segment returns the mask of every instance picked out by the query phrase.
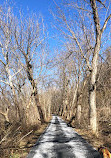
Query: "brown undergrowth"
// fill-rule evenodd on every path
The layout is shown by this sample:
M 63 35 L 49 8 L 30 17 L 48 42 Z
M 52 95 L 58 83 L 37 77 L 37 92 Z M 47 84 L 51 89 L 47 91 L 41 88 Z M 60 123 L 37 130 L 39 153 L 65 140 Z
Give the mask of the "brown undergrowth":
M 49 120 L 47 121 L 41 125 L 39 123 L 39 125 L 28 128 L 24 126 L 19 123 L 16 123 L 12 125 L 9 125 L 11 126 L 7 128 L 9 129 L 4 129 L 0 130 L 1 139 L 0 140 L 0 158 L 26 158 L 26 157 L 30 150 L 37 141 L 37 140 L 39 137 L 44 131 L 48 125 L 49 124 Z
M 92 132 L 88 129 L 81 128 L 81 126 L 77 126 L 77 124 L 74 128 L 74 130 L 79 134 L 90 144 L 91 144 L 97 151 L 99 147 L 102 146 L 106 147 L 111 153 L 111 125 L 110 123 L 106 121 L 107 122 L 100 122 L 99 125 L 98 130 L 99 128 L 98 133 L 97 135 L 92 134 Z

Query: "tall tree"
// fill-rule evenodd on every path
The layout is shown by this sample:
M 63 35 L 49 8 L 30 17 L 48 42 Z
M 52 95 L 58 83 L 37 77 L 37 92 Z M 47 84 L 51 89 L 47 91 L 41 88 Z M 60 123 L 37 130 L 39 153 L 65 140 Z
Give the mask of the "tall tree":
M 27 75 L 29 81 L 32 87 L 33 91 L 31 95 L 32 96 L 34 96 L 37 107 L 39 113 L 40 121 L 43 122 L 44 122 L 44 116 L 43 109 L 40 104 L 39 99 L 38 89 L 37 88 L 37 84 L 34 78 L 34 66 L 33 61 L 35 58 L 35 57 L 39 56 L 38 57 L 37 61 L 34 61 L 35 62 L 39 62 L 40 51 L 41 51 L 43 45 L 42 45 L 45 38 L 45 37 L 42 32 L 44 28 L 42 28 L 42 17 L 41 20 L 36 18 L 38 17 L 33 15 L 30 17 L 25 18 L 27 19 L 23 19 L 23 17 L 21 17 L 21 20 L 15 23 L 16 26 L 14 32 L 15 39 L 17 47 L 17 48 L 20 52 L 21 53 L 24 60 L 22 63 L 25 68 Z M 40 64 L 39 67 L 41 67 L 41 72 L 42 70 L 42 66 L 44 66 Z
M 89 97 L 90 113 L 90 124 L 92 129 L 95 134 L 97 130 L 97 121 L 96 106 L 96 85 L 97 69 L 98 57 L 100 50 L 101 42 L 101 38 L 104 31 L 106 27 L 107 23 L 111 17 L 111 14 L 107 17 L 104 23 L 102 29 L 100 26 L 100 21 L 98 13 L 97 3 L 96 0 L 90 0 L 90 2 L 92 9 L 93 13 L 93 17 L 96 33 L 96 40 L 94 48 L 92 62 L 91 77 L 90 82 Z
M 102 10 L 106 9 L 105 8 L 102 2 L 101 3 L 95 0 L 90 0 L 89 2 L 82 0 L 80 1 L 76 1 L 76 3 L 72 1 L 66 1 L 60 6 L 59 7 L 56 3 L 57 13 L 53 15 L 55 19 L 58 24 L 56 27 L 66 38 L 67 39 L 71 41 L 71 43 L 74 43 L 76 47 L 79 51 L 77 52 L 80 53 L 83 60 L 86 63 L 87 69 L 90 73 L 89 97 L 89 114 L 90 126 L 94 134 L 95 133 L 96 133 L 98 128 L 97 125 L 97 121 L 96 102 L 96 80 L 97 74 L 98 56 L 100 52 L 100 49 L 102 41 L 101 39 L 103 33 L 106 28 L 108 22 L 111 17 L 110 13 L 107 18 L 103 21 L 104 20 L 100 17 L 101 13 L 100 11 L 99 13 L 99 5 L 102 5 Z M 101 28 L 101 23 L 103 23 L 103 25 Z M 105 12 L 107 13 L 107 9 Z M 69 8 L 70 6 L 70 9 L 66 9 Z M 73 53 L 69 54 L 72 55 L 72 54 Z M 105 34 L 104 37 L 105 39 Z
M 1 60 L 0 58 L 1 68 L 1 74 L 0 79 L 1 83 L 7 85 L 10 89 L 12 93 L 13 97 L 13 100 L 16 107 L 19 115 L 19 119 L 21 119 L 20 113 L 20 109 L 18 104 L 17 101 L 17 97 L 15 87 L 15 85 L 13 81 L 17 74 L 19 74 L 22 69 L 22 66 L 16 67 L 15 61 L 16 57 L 14 56 L 13 51 L 15 51 L 13 40 L 13 33 L 14 25 L 12 12 L 10 7 L 8 7 L 7 12 L 5 9 L 1 8 L 0 21 L 0 34 L 1 38 L 0 39 L 0 47 L 1 53 L 0 51 Z M 8 110 L 9 106 L 8 108 L 7 113 L 8 115 L 9 108 Z
M 24 18 L 21 13 L 17 17 L 13 14 L 13 10 L 10 6 L 6 4 L 6 6 L 0 8 L 0 36 L 1 34 L 0 41 L 0 48 L 1 54 L 0 52 L 1 57 L 0 64 L 1 64 L 3 69 L 6 73 L 6 77 L 4 78 L 3 74 L 4 74 L 2 70 L 1 82 L 10 86 L 11 90 L 13 94 L 14 98 L 17 98 L 17 91 L 20 92 L 20 90 L 21 86 L 20 81 L 22 81 L 21 77 L 22 77 L 24 81 L 24 76 L 28 79 L 29 83 L 31 84 L 32 90 L 31 96 L 35 98 L 36 106 L 37 111 L 38 109 L 39 117 L 41 122 L 44 122 L 44 115 L 43 110 L 40 104 L 39 100 L 38 87 L 37 88 L 38 83 L 37 80 L 42 73 L 43 67 L 44 67 L 45 51 L 45 44 L 43 44 L 44 39 L 45 39 L 43 19 L 41 16 L 37 18 L 34 14 L 30 16 L 28 16 Z M 24 75 L 19 75 L 18 75 L 22 70 L 22 74 L 24 73 Z M 15 79 L 15 83 L 19 81 L 19 85 L 18 82 L 15 87 L 14 81 Z M 28 103 L 27 108 L 29 108 L 29 104 Z M 17 102 L 17 99 L 15 99 L 15 102 Z M 23 85 L 25 84 L 24 82 Z

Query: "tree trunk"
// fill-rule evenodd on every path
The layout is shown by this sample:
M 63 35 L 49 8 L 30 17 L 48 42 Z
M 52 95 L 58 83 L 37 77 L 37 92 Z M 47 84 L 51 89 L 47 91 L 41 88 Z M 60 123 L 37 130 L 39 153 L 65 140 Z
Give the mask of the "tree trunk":
M 80 124 L 81 116 L 81 109 L 82 97 L 82 93 L 79 93 L 77 90 L 77 96 L 76 100 L 77 98 L 76 103 L 76 112 L 75 117 L 78 124 Z
M 72 103 L 72 107 L 74 107 L 74 104 L 77 98 L 78 87 L 78 83 L 76 83 L 76 89 L 74 91 Z
M 27 75 L 33 89 L 33 91 L 31 95 L 34 95 L 35 100 L 39 115 L 41 123 L 44 123 L 45 122 L 44 117 L 43 111 L 40 104 L 39 100 L 38 91 L 36 84 L 33 78 L 32 66 L 28 60 L 29 59 L 25 56 L 26 63 L 27 67 Z
M 94 134 L 96 134 L 98 130 L 97 123 L 97 118 L 96 103 L 96 80 L 97 70 L 97 66 L 98 54 L 100 46 L 99 48 L 99 46 L 95 48 L 95 52 L 96 52 L 94 57 L 93 58 L 92 65 L 92 69 L 90 82 L 89 95 L 89 115 L 90 127 Z
M 90 118 L 89 117 L 90 121 L 90 125 L 91 129 L 95 135 L 96 134 L 97 134 L 98 129 L 97 126 L 97 118 L 96 103 L 96 84 L 97 68 L 98 56 L 100 49 L 101 36 L 102 34 L 100 27 L 100 23 L 99 18 L 98 11 L 96 3 L 96 0 L 90 0 L 91 5 L 93 13 L 93 17 L 95 25 L 96 37 L 96 41 L 93 54 L 92 65 L 91 75 L 90 84 L 89 94 L 89 98 Z
M 79 104 L 77 105 L 76 114 L 76 119 L 79 124 L 80 124 L 81 118 L 81 105 Z
M 33 77 L 31 81 L 30 79 L 31 84 L 33 88 L 33 91 L 32 96 L 33 94 L 35 99 L 36 105 L 38 110 L 41 123 L 44 123 L 45 122 L 44 117 L 43 111 L 40 104 L 39 100 L 38 91 L 35 83 Z
M 9 66 L 7 63 L 5 70 L 6 68 L 6 71 L 8 75 L 9 83 L 11 90 L 13 94 L 13 98 L 16 109 L 16 116 L 17 122 L 18 120 L 21 121 L 21 115 L 20 108 L 17 101 L 17 98 L 14 86 L 12 80 L 11 72 L 10 71 Z M 7 58 L 6 60 L 8 60 Z

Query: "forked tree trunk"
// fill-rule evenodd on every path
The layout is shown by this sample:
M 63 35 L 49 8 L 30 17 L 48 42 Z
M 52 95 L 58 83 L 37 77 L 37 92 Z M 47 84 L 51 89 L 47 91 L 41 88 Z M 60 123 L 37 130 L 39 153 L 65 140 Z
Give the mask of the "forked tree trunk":
M 90 82 L 89 97 L 89 115 L 90 127 L 93 133 L 96 134 L 97 134 L 98 129 L 97 126 L 97 118 L 96 103 L 96 84 L 97 68 L 98 56 L 100 49 L 101 36 L 102 32 L 101 34 L 100 23 L 99 18 L 98 11 L 96 3 L 96 0 L 90 0 L 91 5 L 93 13 L 93 17 L 95 25 L 96 37 L 96 41 L 93 54 L 92 64 L 91 77 Z
M 5 68 L 8 75 L 9 83 L 11 90 L 13 94 L 13 98 L 16 109 L 16 116 L 17 120 L 21 121 L 21 114 L 19 105 L 17 101 L 17 98 L 14 86 L 12 80 L 11 71 L 10 71 L 8 63 L 7 64 Z M 7 59 L 6 59 L 7 62 L 9 60 Z M 6 57 L 8 58 L 8 56 Z

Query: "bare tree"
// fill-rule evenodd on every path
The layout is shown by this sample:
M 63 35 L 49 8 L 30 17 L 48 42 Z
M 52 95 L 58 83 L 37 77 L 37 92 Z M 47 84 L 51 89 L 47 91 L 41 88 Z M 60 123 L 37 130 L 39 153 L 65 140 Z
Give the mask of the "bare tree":
M 97 125 L 97 121 L 96 102 L 96 79 L 97 73 L 98 57 L 100 50 L 102 39 L 101 41 L 102 35 L 103 33 L 106 28 L 108 22 L 111 17 L 111 14 L 106 18 L 104 22 L 102 20 L 99 16 L 98 13 L 99 8 L 96 0 L 90 0 L 90 4 L 86 1 L 79 1 L 81 2 L 76 4 L 78 5 L 74 5 L 74 3 L 67 3 L 66 2 L 65 7 L 69 7 L 68 6 L 72 8 L 72 12 L 69 17 L 69 18 L 64 14 L 67 13 L 63 11 L 64 8 L 63 3 L 61 7 L 59 7 L 55 2 L 57 10 L 57 14 L 53 16 L 56 18 L 56 22 L 59 22 L 59 25 L 56 27 L 66 38 L 71 40 L 71 42 L 73 41 L 78 49 L 79 49 L 79 53 L 80 53 L 87 66 L 87 70 L 90 72 L 89 101 L 90 117 L 89 118 L 90 122 L 90 126 L 94 134 L 95 133 L 96 133 L 98 128 Z M 101 23 L 100 20 L 103 22 L 103 26 L 101 28 L 100 23 Z M 75 20 L 71 19 L 71 15 L 73 15 L 74 19 Z M 100 3 L 100 6 L 101 4 L 103 8 L 101 9 L 104 9 L 104 5 Z M 92 12 L 89 9 L 91 6 Z M 87 22 L 89 22 L 88 26 L 87 27 Z M 60 26 L 60 28 L 57 27 Z M 69 54 L 72 55 L 72 54 L 73 53 Z M 107 9 L 106 12 L 107 14 Z M 84 20 L 84 24 L 83 22 Z M 78 30 L 79 28 L 79 32 Z
M 1 37 L 0 41 L 1 57 L 0 64 L 1 62 L 1 69 L 2 67 L 1 71 L 0 82 L 1 80 L 2 84 L 5 84 L 10 87 L 11 91 L 12 91 L 13 99 L 19 115 L 19 119 L 20 117 L 20 111 L 17 101 L 17 96 L 15 90 L 14 83 L 13 81 L 16 76 L 22 69 L 22 67 L 18 67 L 18 69 L 17 69 L 15 64 L 14 63 L 15 57 L 12 52 L 15 50 L 13 45 L 14 45 L 12 38 L 13 33 L 12 35 L 13 30 L 12 32 L 14 26 L 13 19 L 13 15 L 11 13 L 11 8 L 9 7 L 7 11 L 8 12 L 4 12 L 5 8 L 4 11 L 3 9 L 0 15 L 0 20 L 1 18 L 0 25 L 0 31 Z M 8 110 L 7 111 L 8 113 Z
M 104 23 L 102 28 L 100 28 L 100 23 L 97 7 L 96 1 L 94 0 L 90 0 L 91 5 L 93 12 L 93 16 L 96 32 L 96 42 L 94 48 L 93 54 L 92 65 L 91 75 L 90 86 L 90 93 L 89 97 L 91 98 L 89 98 L 90 104 L 90 124 L 92 128 L 92 129 L 95 133 L 97 130 L 97 122 L 96 118 L 97 120 L 96 111 L 96 81 L 97 71 L 97 67 L 98 55 L 100 51 L 101 42 L 101 38 L 104 31 L 106 27 L 107 23 L 111 17 L 111 14 L 107 17 Z
M 23 57 L 25 62 L 22 62 L 22 64 L 25 68 L 27 75 L 29 81 L 33 89 L 31 96 L 34 96 L 37 107 L 39 114 L 39 115 L 41 122 L 44 122 L 44 118 L 43 109 L 40 104 L 39 99 L 38 91 L 37 86 L 37 84 L 34 78 L 34 68 L 33 60 L 34 60 L 36 56 L 38 56 L 37 61 L 34 61 L 39 63 L 39 56 L 41 52 L 40 52 L 42 48 L 44 39 L 45 39 L 44 35 L 42 31 L 42 24 L 40 24 L 39 20 L 37 20 L 36 16 L 32 15 L 32 17 L 29 17 L 25 19 L 21 19 L 24 17 L 21 18 L 20 24 L 18 21 L 18 26 L 16 21 L 16 26 L 14 32 L 15 39 L 17 47 L 18 51 L 19 50 Z M 39 65 L 41 67 L 41 71 L 43 65 Z
M 39 83 L 40 77 L 44 68 L 45 54 L 45 42 L 44 44 L 45 36 L 45 30 L 43 22 L 43 19 L 40 15 L 38 19 L 34 14 L 30 16 L 28 16 L 24 18 L 21 12 L 19 18 L 16 17 L 13 13 L 13 9 L 8 5 L 7 5 L 3 8 L 2 6 L 0 9 L 0 36 L 1 34 L 0 41 L 0 50 L 1 60 L 0 58 L 1 72 L 2 72 L 0 77 L 1 85 L 5 84 L 8 88 L 9 86 L 12 93 L 14 101 L 17 107 L 19 108 L 18 103 L 17 103 L 20 99 L 20 95 L 22 95 L 21 90 L 24 85 L 25 85 L 27 80 L 31 84 L 32 90 L 30 100 L 28 105 L 27 103 L 27 109 L 29 109 L 30 105 L 30 104 L 34 97 L 36 104 L 36 110 L 37 108 L 39 114 L 39 118 L 41 122 L 44 122 L 44 116 L 43 109 L 39 101 L 38 87 Z M 18 110 L 20 114 L 20 110 L 18 109 Z

